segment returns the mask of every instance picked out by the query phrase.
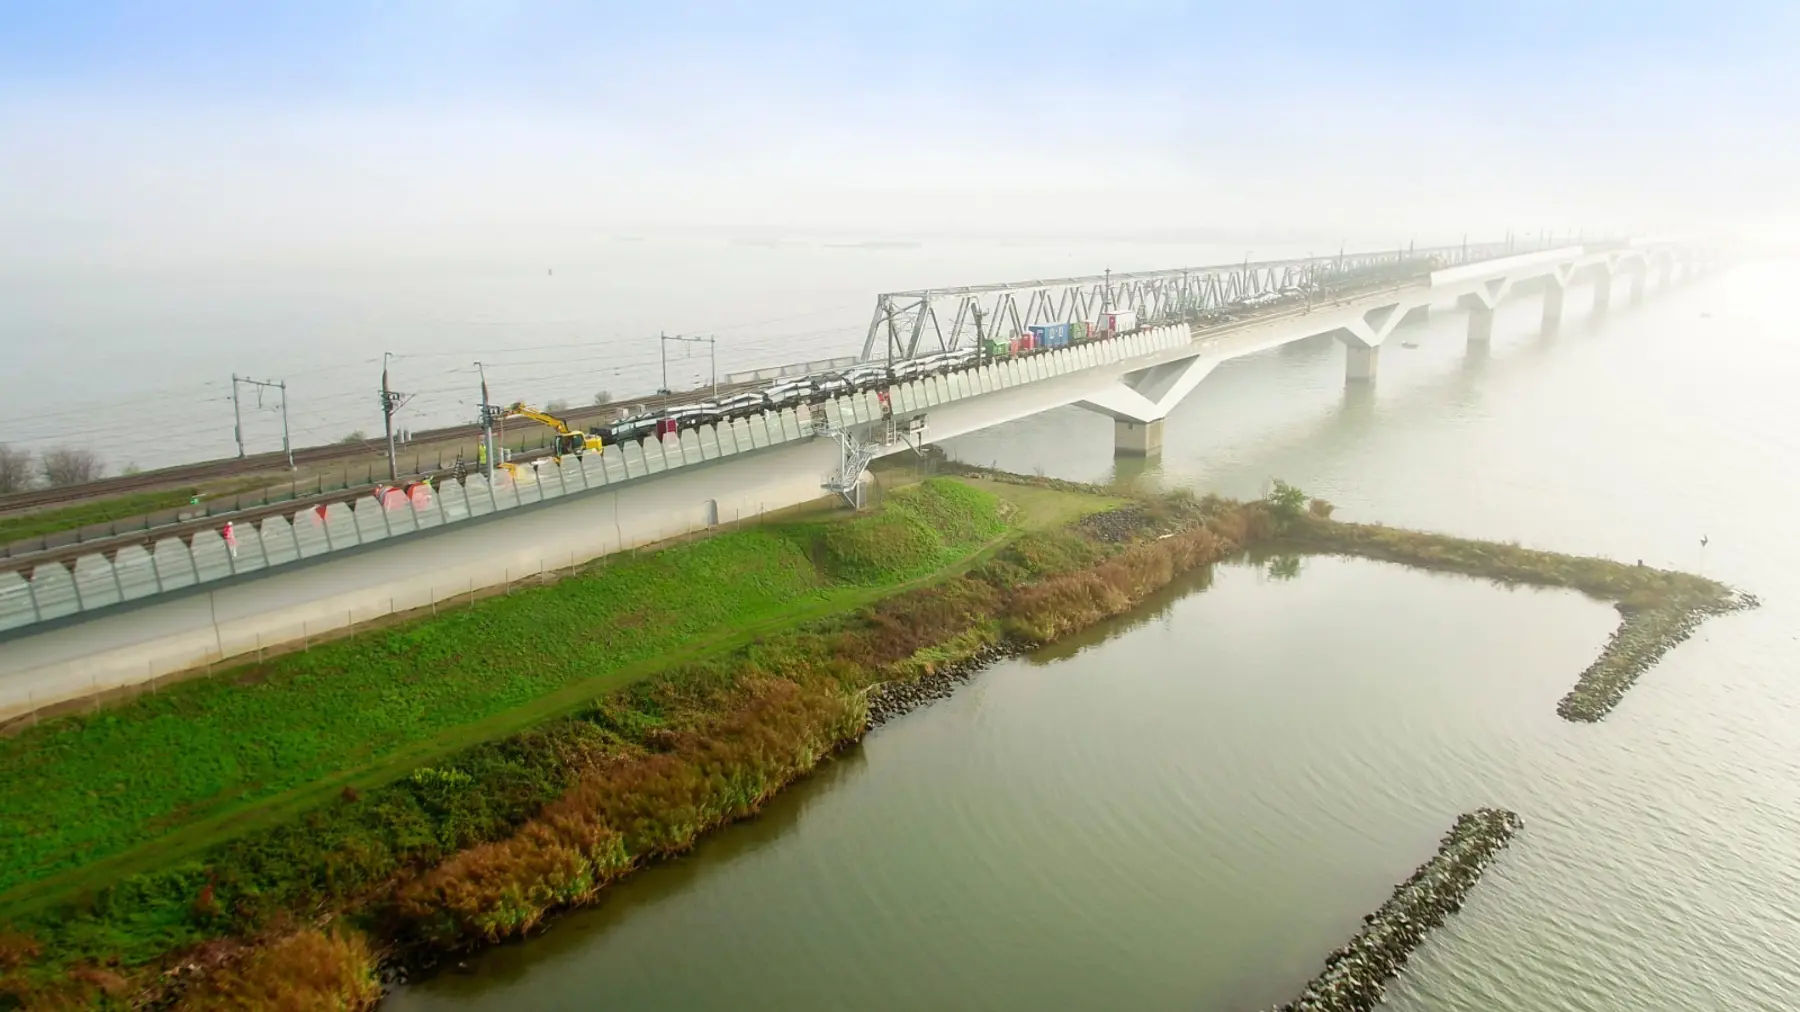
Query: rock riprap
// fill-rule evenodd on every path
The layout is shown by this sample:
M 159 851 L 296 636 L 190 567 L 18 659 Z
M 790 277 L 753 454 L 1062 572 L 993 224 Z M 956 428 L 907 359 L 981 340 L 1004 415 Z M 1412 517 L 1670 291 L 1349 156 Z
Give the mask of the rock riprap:
M 1429 931 L 1460 909 L 1471 888 L 1523 824 L 1519 816 L 1511 811 L 1484 808 L 1460 815 L 1441 843 L 1436 855 L 1414 872 L 1375 913 L 1363 917 L 1364 927 L 1347 944 L 1326 956 L 1326 968 L 1293 1000 L 1278 1006 L 1276 1012 L 1367 1012 L 1384 1001 L 1387 982 L 1396 976 Z

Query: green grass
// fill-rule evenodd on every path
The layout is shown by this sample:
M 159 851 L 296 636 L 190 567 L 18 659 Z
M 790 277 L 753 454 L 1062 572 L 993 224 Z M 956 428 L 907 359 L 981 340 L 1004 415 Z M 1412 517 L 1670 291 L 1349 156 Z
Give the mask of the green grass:
M 805 531 L 805 536 L 817 537 L 823 549 L 822 568 L 834 578 L 859 585 L 882 585 L 908 580 L 941 567 L 1000 534 L 1007 526 L 999 511 L 999 495 L 966 483 L 939 480 L 917 488 L 900 489 L 891 495 L 879 515 L 854 523 L 825 524 Z M 921 494 L 918 488 L 930 488 L 930 494 Z
M 197 493 L 203 501 L 219 499 L 268 487 L 276 483 L 265 477 L 253 477 L 210 487 L 210 491 L 195 486 L 138 493 L 90 501 L 71 506 L 0 517 L 0 543 L 38 537 L 187 506 Z
M 958 481 L 936 480 L 892 494 L 879 515 L 841 523 L 773 525 L 692 542 L 392 630 L 372 632 L 171 688 L 94 715 L 62 718 L 0 743 L 0 887 L 7 907 L 37 906 L 55 895 L 151 867 L 229 837 L 250 825 L 296 815 L 348 785 L 377 784 L 451 751 L 526 728 L 589 703 L 596 696 L 674 663 L 742 645 L 765 633 L 860 605 L 976 555 L 1006 534 L 999 496 Z M 891 560 L 880 545 L 855 536 L 835 555 L 821 543 L 828 533 L 896 524 L 930 529 L 930 556 Z M 1006 508 L 1019 523 L 1034 519 L 1034 509 L 1014 504 Z M 835 577 L 819 558 L 847 567 L 858 579 Z M 1109 501 L 1088 497 L 1079 509 L 1105 509 Z
M 127 495 L 56 509 L 0 517 L 0 543 L 28 539 L 179 507 L 187 505 L 198 490 L 193 488 L 185 488 Z
M 0 890 L 95 859 L 165 829 L 368 762 L 411 742 L 535 699 L 568 682 L 652 656 L 712 629 L 765 619 L 823 590 L 821 578 L 792 540 L 754 529 L 683 546 L 551 586 L 522 591 L 425 623 L 339 641 L 221 677 L 177 685 L 118 709 L 54 722 L 0 745 Z

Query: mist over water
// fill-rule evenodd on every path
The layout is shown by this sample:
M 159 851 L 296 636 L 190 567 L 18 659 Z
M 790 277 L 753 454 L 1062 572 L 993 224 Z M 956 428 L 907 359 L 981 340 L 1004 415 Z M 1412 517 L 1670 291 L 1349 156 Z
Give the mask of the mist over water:
M 1462 314 L 1443 312 L 1388 344 L 1373 393 L 1345 395 L 1342 350 L 1324 341 L 1223 366 L 1175 414 L 1149 480 L 1252 496 L 1274 475 L 1334 500 L 1348 516 L 1698 570 L 1761 595 L 1765 607 L 1711 622 L 1649 672 L 1602 724 L 1563 723 L 1553 707 L 1615 625 L 1611 609 L 1566 592 L 1516 590 L 1362 561 L 1308 559 L 1290 581 L 1250 565 L 1225 566 L 1078 640 L 991 669 L 952 699 L 901 719 L 775 802 L 759 820 L 723 831 L 686 859 L 643 873 L 524 945 L 502 947 L 393 1000 L 396 1010 L 564 1008 L 593 1001 L 633 1009 L 1256 1009 L 1289 997 L 1435 844 L 1456 813 L 1486 803 L 1519 810 L 1527 827 L 1464 907 L 1415 957 L 1388 1000 L 1400 1012 L 1800 1007 L 1800 929 L 1787 902 L 1800 888 L 1800 687 L 1796 683 L 1800 548 L 1783 514 L 1800 491 L 1790 399 L 1797 354 L 1785 331 L 1794 264 L 1753 264 L 1588 321 L 1573 294 L 1560 336 L 1536 335 L 1537 303 L 1523 298 L 1502 310 L 1488 356 L 1465 356 Z M 1112 458 L 1110 422 L 1063 410 L 954 442 L 964 459 L 1091 481 L 1146 470 Z

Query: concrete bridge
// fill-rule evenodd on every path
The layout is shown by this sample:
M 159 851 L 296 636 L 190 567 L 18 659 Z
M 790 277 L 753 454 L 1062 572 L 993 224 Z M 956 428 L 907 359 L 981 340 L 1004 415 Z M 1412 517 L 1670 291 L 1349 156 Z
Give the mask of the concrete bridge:
M 1375 383 L 1382 348 L 1399 326 L 1437 309 L 1467 312 L 1470 344 L 1490 342 L 1495 308 L 1517 291 L 1534 291 L 1543 294 L 1543 327 L 1552 333 L 1561 325 L 1568 288 L 1584 283 L 1595 286 L 1594 312 L 1607 312 L 1615 285 L 1624 285 L 1635 303 L 1653 282 L 1668 284 L 1714 265 L 1717 257 L 1703 250 L 1673 243 L 1642 240 L 1598 247 L 1570 246 L 1469 261 L 1431 271 L 1413 282 L 1383 286 L 1216 325 L 1189 324 L 1190 340 L 1144 356 L 1055 378 L 1046 383 L 945 406 L 929 413 L 930 438 L 944 439 L 1031 415 L 1053 406 L 1074 404 L 1114 420 L 1116 449 L 1120 454 L 1149 455 L 1161 447 L 1164 419 L 1216 367 L 1226 361 L 1321 335 L 1333 335 L 1346 346 L 1346 383 Z M 1057 289 L 1070 290 L 1118 281 L 1107 276 L 981 289 L 1003 292 L 992 301 L 1018 303 L 1023 291 L 1030 309 L 1061 304 Z M 973 289 L 882 297 L 889 301 L 910 300 L 914 319 L 929 317 L 933 297 L 966 300 Z M 1123 301 L 1147 306 L 1156 314 L 1154 285 L 1125 290 Z M 1152 281 L 1178 277 L 1189 283 L 1196 271 L 1124 277 Z M 961 308 L 956 321 L 984 313 Z M 987 315 L 1004 316 L 1005 308 L 994 308 Z M 1272 282 L 1261 290 L 1278 291 Z
M 0 583 L 0 722 L 98 692 L 142 686 L 174 674 L 297 647 L 386 616 L 433 612 L 612 553 L 707 528 L 737 525 L 832 492 L 854 498 L 869 460 L 1073 403 L 1112 420 L 1119 453 L 1153 454 L 1161 445 L 1164 418 L 1220 363 L 1326 333 L 1346 345 L 1346 383 L 1375 383 L 1381 349 L 1404 321 L 1431 312 L 1464 311 L 1472 345 L 1490 340 L 1494 309 L 1515 291 L 1542 291 L 1545 328 L 1559 326 L 1569 286 L 1594 284 L 1596 312 L 1606 312 L 1620 283 L 1636 302 L 1656 280 L 1665 284 L 1706 271 L 1719 261 L 1702 247 L 1640 241 L 1515 253 L 1474 251 L 1430 272 L 1242 312 L 1247 299 L 1289 288 L 1326 259 L 1147 274 L 1076 278 L 880 297 L 872 333 L 906 338 L 903 357 L 965 342 L 971 333 L 938 327 L 932 316 L 944 299 L 966 308 L 958 317 L 977 332 L 995 319 L 1014 327 L 1092 308 L 1094 296 L 1161 322 L 1137 332 L 895 385 L 885 405 L 872 391 L 838 398 L 812 412 L 776 411 L 546 467 L 536 480 L 446 486 L 427 503 L 362 500 L 260 519 L 239 529 L 235 553 L 212 531 L 170 536 L 145 544 L 89 548 L 79 557 L 9 560 Z M 1369 263 L 1408 259 L 1405 250 L 1365 255 Z

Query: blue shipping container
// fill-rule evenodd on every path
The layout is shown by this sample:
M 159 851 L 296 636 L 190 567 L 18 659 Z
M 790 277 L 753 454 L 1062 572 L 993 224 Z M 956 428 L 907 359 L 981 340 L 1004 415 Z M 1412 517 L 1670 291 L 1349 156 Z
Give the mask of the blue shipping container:
M 1038 347 L 1053 348 L 1065 347 L 1070 343 L 1072 334 L 1071 324 L 1065 323 L 1034 325 L 1028 328 L 1036 336 Z

